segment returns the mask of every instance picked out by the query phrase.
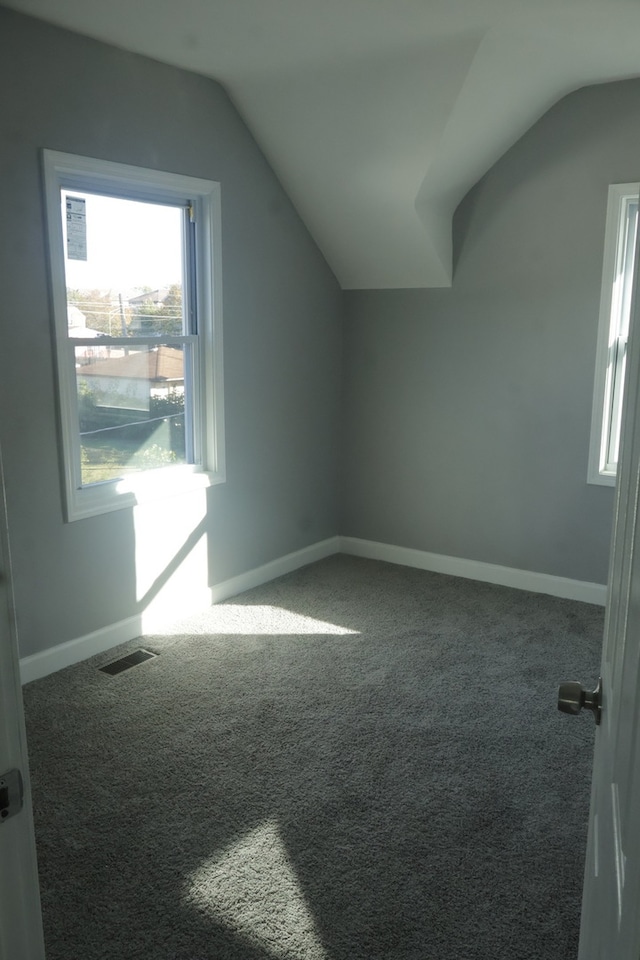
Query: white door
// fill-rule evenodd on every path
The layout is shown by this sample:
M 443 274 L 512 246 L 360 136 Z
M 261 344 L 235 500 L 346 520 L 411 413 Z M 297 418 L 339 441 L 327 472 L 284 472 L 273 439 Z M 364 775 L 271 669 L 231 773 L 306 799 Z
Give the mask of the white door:
M 43 960 L 44 954 L 35 844 L 32 819 L 27 757 L 13 600 L 1 460 L 0 461 L 0 908 L 0 960 Z M 21 810 L 14 814 L 15 802 L 7 809 L 6 805 L 9 791 L 13 800 L 15 780 L 5 775 L 17 770 L 23 779 L 24 802 Z
M 602 659 L 602 719 L 596 735 L 590 817 L 585 870 L 579 960 L 640 960 L 640 331 L 640 298 L 636 294 L 629 348 L 622 442 L 615 507 L 608 599 Z

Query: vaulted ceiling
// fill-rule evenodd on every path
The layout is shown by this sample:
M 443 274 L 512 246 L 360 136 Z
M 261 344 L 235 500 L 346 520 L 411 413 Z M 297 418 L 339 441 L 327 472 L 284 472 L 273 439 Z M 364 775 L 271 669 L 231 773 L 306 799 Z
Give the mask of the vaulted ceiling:
M 255 136 L 344 289 L 446 286 L 451 283 L 451 226 L 454 209 L 471 186 L 558 98 L 583 85 L 640 75 L 640 6 L 636 0 L 180 0 L 4 0 L 6 6 L 129 50 L 212 77 L 222 83 Z

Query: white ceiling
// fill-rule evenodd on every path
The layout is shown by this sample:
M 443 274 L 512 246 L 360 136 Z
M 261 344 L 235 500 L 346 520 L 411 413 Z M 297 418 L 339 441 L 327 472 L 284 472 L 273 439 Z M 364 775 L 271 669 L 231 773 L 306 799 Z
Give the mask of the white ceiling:
M 530 125 L 563 95 L 583 85 L 640 75 L 640 6 L 636 0 L 180 0 L 2 0 L 7 6 L 116 45 L 220 80 L 236 104 L 344 288 L 446 287 L 451 281 L 451 224 L 454 210 L 466 192 Z

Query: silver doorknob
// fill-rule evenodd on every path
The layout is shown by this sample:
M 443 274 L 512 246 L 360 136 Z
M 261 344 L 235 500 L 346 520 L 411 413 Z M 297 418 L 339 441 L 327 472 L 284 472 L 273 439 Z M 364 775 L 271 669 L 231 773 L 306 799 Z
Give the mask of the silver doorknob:
M 600 677 L 596 688 L 592 691 L 588 691 L 578 682 L 572 681 L 561 683 L 558 692 L 558 710 L 573 715 L 579 714 L 583 707 L 594 712 L 596 725 L 600 725 L 602 708 L 602 683 Z

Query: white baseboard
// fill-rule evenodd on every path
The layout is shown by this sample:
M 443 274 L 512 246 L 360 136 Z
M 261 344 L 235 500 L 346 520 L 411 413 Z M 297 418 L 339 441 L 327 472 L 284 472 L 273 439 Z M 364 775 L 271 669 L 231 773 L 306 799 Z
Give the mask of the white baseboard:
M 252 570 L 214 586 L 211 590 L 211 604 L 216 603 L 293 571 L 297 569 L 340 552 L 340 538 L 336 536 L 284 556 Z
M 76 639 L 68 641 L 20 660 L 20 673 L 23 684 L 40 678 L 131 640 L 147 632 L 152 632 L 160 622 L 165 629 L 167 624 L 167 614 L 157 611 L 131 617 Z M 199 597 L 197 604 L 191 602 L 188 609 L 172 609 L 172 619 L 176 620 L 309 564 L 339 552 L 341 543 L 338 537 L 333 537 L 277 559 L 245 573 L 213 586 Z
M 142 634 L 142 617 L 136 615 L 81 637 L 65 642 L 43 651 L 20 659 L 20 675 L 23 684 L 36 680 L 135 638 Z
M 304 566 L 337 553 L 343 553 L 505 586 L 600 605 L 606 604 L 607 586 L 437 554 L 349 537 L 333 537 L 287 555 L 213 586 L 200 595 L 196 606 L 192 600 L 188 609 L 172 609 L 172 619 L 177 620 Z M 33 655 L 22 658 L 20 662 L 21 680 L 25 683 L 38 679 L 154 630 L 159 623 L 166 629 L 167 613 L 149 611 L 148 615 L 140 614 Z
M 340 537 L 340 551 L 347 554 L 399 564 L 439 573 L 501 585 L 538 593 L 600 605 L 606 605 L 607 585 L 576 580 L 482 562 L 464 559 L 349 537 Z

